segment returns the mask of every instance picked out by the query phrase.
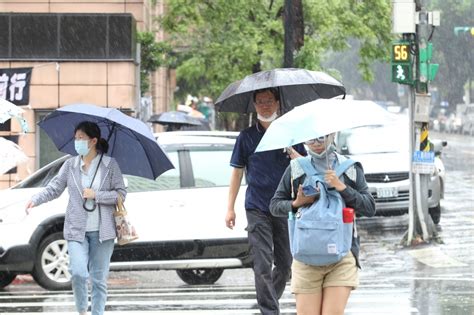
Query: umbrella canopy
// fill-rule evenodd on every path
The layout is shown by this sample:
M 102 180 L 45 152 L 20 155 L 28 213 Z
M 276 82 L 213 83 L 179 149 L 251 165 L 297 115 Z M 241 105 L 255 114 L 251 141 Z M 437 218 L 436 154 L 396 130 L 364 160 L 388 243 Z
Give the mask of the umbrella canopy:
M 20 164 L 25 162 L 29 159 L 19 146 L 13 142 L 2 137 L 0 137 L 0 174 L 3 174 Z
M 392 115 L 374 102 L 370 101 L 344 100 L 338 99 L 319 99 L 297 107 L 273 121 L 265 133 L 257 147 L 255 152 L 265 151 L 288 147 L 297 144 L 325 135 L 347 129 L 361 126 L 381 124 L 388 121 Z
M 114 108 L 106 108 L 93 105 L 83 104 L 73 104 L 57 109 L 45 117 L 38 125 L 49 135 L 59 151 L 77 156 L 74 146 L 74 129 L 77 124 L 85 120 L 97 123 L 101 130 L 101 136 L 108 141 L 109 145 L 108 155 L 116 159 L 123 173 L 143 177 L 154 179 L 167 170 L 174 168 L 171 162 L 163 150 L 156 141 L 151 131 L 147 125 L 141 121 L 126 115 Z
M 148 121 L 148 122 L 155 123 L 163 125 L 168 125 L 172 124 L 174 125 L 197 126 L 202 125 L 201 121 L 195 117 L 193 117 L 186 112 L 176 111 L 170 111 L 166 112 L 163 112 L 159 114 L 152 115 Z
M 345 89 L 341 83 L 326 73 L 294 68 L 280 68 L 271 70 L 259 72 L 247 76 L 243 79 L 230 84 L 222 93 L 215 103 L 215 107 L 218 111 L 246 113 L 255 112 L 255 108 L 253 102 L 253 92 L 265 88 L 278 88 L 280 96 L 280 107 L 282 113 L 287 112 L 296 106 L 321 98 L 332 98 L 341 95 L 345 95 Z
M 4 99 L 0 98 L 0 123 L 4 123 L 8 120 L 14 117 L 15 118 L 16 118 L 19 122 L 21 126 L 23 134 L 24 133 L 28 131 L 28 126 L 25 119 L 21 116 L 24 112 L 24 110 L 20 107 Z

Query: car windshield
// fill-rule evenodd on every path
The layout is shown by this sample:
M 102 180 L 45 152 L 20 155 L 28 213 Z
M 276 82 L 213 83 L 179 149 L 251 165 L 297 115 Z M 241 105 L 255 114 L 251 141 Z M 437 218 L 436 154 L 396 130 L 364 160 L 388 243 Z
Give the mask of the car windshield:
M 66 158 L 60 158 L 54 162 L 49 165 L 44 167 L 38 171 L 35 175 L 28 178 L 11 188 L 15 189 L 20 188 L 32 188 L 45 187 L 54 176 L 56 176 L 64 162 Z
M 229 186 L 232 169 L 229 165 L 229 162 L 231 158 L 232 151 L 228 148 L 214 148 L 211 150 L 204 148 L 190 152 L 191 160 L 193 164 L 193 168 L 195 183 L 195 187 Z
M 338 137 L 338 146 L 343 154 L 357 155 L 362 154 L 387 153 L 403 152 L 408 150 L 408 127 L 398 124 L 392 124 L 394 125 L 372 126 L 367 126 L 341 131 Z

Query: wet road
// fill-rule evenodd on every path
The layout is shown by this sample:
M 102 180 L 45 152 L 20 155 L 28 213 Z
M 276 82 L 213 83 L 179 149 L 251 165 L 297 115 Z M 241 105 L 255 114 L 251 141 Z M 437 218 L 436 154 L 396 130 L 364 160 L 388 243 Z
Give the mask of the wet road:
M 438 229 L 444 243 L 407 248 L 400 246 L 400 241 L 407 228 L 408 216 L 367 218 L 358 220 L 359 232 L 362 238 L 361 271 L 361 286 L 351 295 L 345 314 L 375 314 L 470 315 L 474 313 L 474 137 L 442 134 L 431 134 L 433 138 L 447 138 L 448 145 L 443 152 L 443 158 L 446 168 L 446 189 L 445 198 L 442 202 L 442 216 Z M 183 284 L 174 271 L 112 273 L 110 281 L 110 291 L 106 314 L 210 314 L 259 314 L 256 303 L 251 269 L 227 270 L 216 284 L 211 286 L 191 286 Z M 41 289 L 28 277 L 24 277 L 0 293 L 0 314 L 75 314 L 71 291 L 51 292 Z M 296 314 L 294 299 L 288 286 L 281 300 L 282 314 Z

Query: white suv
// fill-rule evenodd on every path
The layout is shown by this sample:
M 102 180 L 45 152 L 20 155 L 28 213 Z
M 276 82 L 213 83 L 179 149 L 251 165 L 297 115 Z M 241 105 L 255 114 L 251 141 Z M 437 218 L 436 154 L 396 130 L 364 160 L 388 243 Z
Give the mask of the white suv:
M 364 169 L 365 178 L 370 192 L 375 199 L 376 215 L 400 215 L 408 212 L 409 204 L 409 172 L 410 168 L 408 142 L 408 123 L 403 118 L 400 122 L 381 126 L 367 126 L 346 130 L 338 133 L 337 142 L 338 149 L 342 154 L 347 155 L 361 163 Z M 435 170 L 429 177 L 428 192 L 428 204 L 429 212 L 435 224 L 440 223 L 441 213 L 440 200 L 444 198 L 445 168 L 440 158 L 442 149 L 448 142 L 435 141 Z
M 183 135 L 169 133 L 159 135 L 159 141 L 175 167 L 160 176 L 156 181 L 125 175 L 128 192 L 125 204 L 139 235 L 139 240 L 124 246 L 116 246 L 112 258 L 111 271 L 174 269 L 183 281 L 190 284 L 211 284 L 218 280 L 225 268 L 251 267 L 251 262 L 247 240 L 245 212 L 244 207 L 245 186 L 241 187 L 236 209 L 238 218 L 236 227 L 232 230 L 226 228 L 224 219 L 227 206 L 228 187 L 231 171 L 229 163 L 235 140 L 235 134 L 218 133 L 214 136 L 194 136 L 190 133 Z M 63 157 L 51 163 L 10 189 L 0 191 L 0 288 L 10 284 L 17 274 L 32 274 L 37 283 L 50 290 L 70 288 L 70 276 L 68 270 L 67 244 L 62 235 L 65 208 L 68 196 L 66 191 L 60 198 L 33 209 L 29 216 L 25 215 L 25 206 L 30 197 L 44 187 L 55 175 L 67 157 Z

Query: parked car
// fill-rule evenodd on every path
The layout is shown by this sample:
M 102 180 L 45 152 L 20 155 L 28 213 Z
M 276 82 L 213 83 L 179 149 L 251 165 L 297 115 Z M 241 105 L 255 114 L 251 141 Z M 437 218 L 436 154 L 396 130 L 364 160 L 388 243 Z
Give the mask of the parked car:
M 124 246 L 116 246 L 112 257 L 111 270 L 120 271 L 173 269 L 177 271 L 179 277 L 188 284 L 211 284 L 218 280 L 225 269 L 251 267 L 251 262 L 247 240 L 244 200 L 246 185 L 242 186 L 236 203 L 237 221 L 234 230 L 227 229 L 224 221 L 231 170 L 229 163 L 235 141 L 232 137 L 179 135 L 171 133 L 159 135 L 159 141 L 175 167 L 154 180 L 124 175 L 128 192 L 125 204 L 131 219 L 139 235 L 139 239 Z M 67 244 L 63 237 L 64 214 L 68 197 L 66 192 L 57 199 L 34 208 L 29 216 L 25 216 L 25 205 L 32 195 L 41 190 L 57 173 L 67 157 L 62 157 L 39 170 L 12 188 L 0 191 L 0 287 L 4 287 L 13 281 L 17 274 L 31 274 L 37 283 L 46 289 L 55 290 L 70 288 L 70 275 L 68 271 Z
M 440 132 L 445 132 L 449 130 L 447 130 L 448 118 L 448 112 L 446 108 L 445 107 L 433 106 L 430 113 L 430 127 L 433 131 Z
M 465 134 L 474 135 L 474 104 L 466 104 L 464 110 L 461 114 L 462 125 L 461 130 L 463 134 Z
M 338 151 L 360 162 L 363 166 L 367 183 L 370 191 L 376 202 L 376 215 L 400 215 L 408 212 L 409 202 L 409 172 L 410 166 L 408 136 L 409 127 L 404 118 L 402 122 L 398 121 L 386 125 L 362 127 L 341 131 L 336 138 Z M 435 169 L 429 180 L 428 202 L 429 212 L 435 224 L 439 223 L 441 214 L 440 200 L 444 198 L 445 169 L 440 157 L 441 149 L 447 143 L 436 141 L 435 150 Z
M 462 131 L 462 117 L 454 112 L 450 114 L 447 120 L 446 127 L 446 131 L 449 133 L 461 133 Z

